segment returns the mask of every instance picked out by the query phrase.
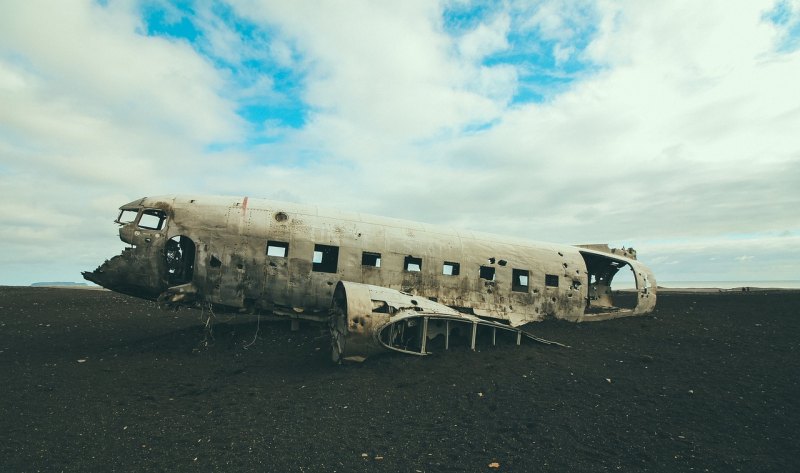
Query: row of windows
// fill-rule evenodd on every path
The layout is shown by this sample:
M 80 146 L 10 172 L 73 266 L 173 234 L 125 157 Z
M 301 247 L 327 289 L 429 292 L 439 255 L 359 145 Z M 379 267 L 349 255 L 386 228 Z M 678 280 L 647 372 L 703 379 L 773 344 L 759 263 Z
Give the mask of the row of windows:
M 312 271 L 319 272 L 335 273 L 338 268 L 338 257 L 339 247 L 335 246 L 316 244 L 312 260 Z M 512 269 L 512 291 L 519 292 L 528 292 L 529 282 L 530 271 L 523 269 Z M 275 241 L 268 241 L 266 252 L 268 256 L 281 257 L 287 257 L 289 245 L 287 242 Z M 381 268 L 381 253 L 363 251 L 362 256 L 362 266 Z M 404 259 L 404 270 L 408 272 L 420 272 L 422 268 L 422 258 L 407 255 Z M 445 261 L 442 267 L 442 274 L 448 276 L 458 276 L 460 272 L 460 263 Z M 478 277 L 485 280 L 494 281 L 497 269 L 493 266 L 485 266 L 481 265 Z M 545 279 L 545 286 L 558 287 L 559 275 L 546 274 Z M 502 267 L 507 263 L 503 260 L 499 260 Z M 494 257 L 489 261 L 494 263 Z

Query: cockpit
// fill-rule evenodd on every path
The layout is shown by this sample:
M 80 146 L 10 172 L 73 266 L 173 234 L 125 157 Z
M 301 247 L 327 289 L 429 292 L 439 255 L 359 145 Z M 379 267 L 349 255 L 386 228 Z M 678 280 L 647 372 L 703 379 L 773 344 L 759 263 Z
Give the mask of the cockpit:
M 165 227 L 167 216 L 166 212 L 160 209 L 148 208 L 125 208 L 123 207 L 114 223 L 125 225 L 133 223 L 140 228 L 150 230 L 163 230 Z
M 104 287 L 120 292 L 147 298 L 155 298 L 169 286 L 186 283 L 192 280 L 194 262 L 195 246 L 192 240 L 184 236 L 168 237 L 169 223 L 171 213 L 168 205 L 146 205 L 146 199 L 140 199 L 122 206 L 115 221 L 119 226 L 119 238 L 128 245 L 121 254 L 112 258 L 92 272 L 83 272 L 84 278 Z

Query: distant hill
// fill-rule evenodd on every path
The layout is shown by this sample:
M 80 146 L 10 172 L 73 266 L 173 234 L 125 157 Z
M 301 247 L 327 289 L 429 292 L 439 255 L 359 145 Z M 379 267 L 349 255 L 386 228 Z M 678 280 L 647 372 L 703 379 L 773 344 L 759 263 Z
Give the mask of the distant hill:
M 57 286 L 88 286 L 88 284 L 83 282 L 37 282 L 30 285 L 33 287 L 37 287 L 46 286 L 50 287 Z

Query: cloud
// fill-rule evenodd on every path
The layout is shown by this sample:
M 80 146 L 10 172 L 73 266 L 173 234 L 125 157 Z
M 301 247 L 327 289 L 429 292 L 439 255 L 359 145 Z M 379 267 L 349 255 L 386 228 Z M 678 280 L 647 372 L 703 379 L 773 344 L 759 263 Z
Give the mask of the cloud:
M 346 9 L 336 2 L 239 0 L 177 7 L 168 2 L 77 2 L 23 3 L 0 6 L 0 172 L 3 282 L 48 279 L 46 271 L 89 269 L 117 251 L 112 220 L 118 206 L 143 195 L 177 192 L 235 194 L 286 199 L 537 239 L 578 243 L 606 241 L 638 247 L 640 257 L 674 279 L 751 274 L 788 276 L 800 257 L 791 247 L 800 229 L 792 210 L 800 205 L 800 104 L 793 78 L 800 77 L 800 51 L 793 47 L 797 3 L 750 2 L 733 6 L 726 2 L 500 2 L 350 2 Z M 749 235 L 733 244 L 730 235 Z
M 308 88 L 303 98 L 326 125 L 329 115 L 338 127 L 350 127 L 362 136 L 374 134 L 389 142 L 427 139 L 444 131 L 457 130 L 470 123 L 488 121 L 497 117 L 501 108 L 483 93 L 488 89 L 492 96 L 509 95 L 502 90 L 503 84 L 513 84 L 514 77 L 506 67 L 495 69 L 471 62 L 456 53 L 460 45 L 440 31 L 440 10 L 435 3 L 420 1 L 379 4 L 364 1 L 350 3 L 346 9 L 334 2 L 298 2 L 291 4 L 268 2 L 235 2 L 238 14 L 272 27 L 276 25 L 297 47 L 309 65 Z M 503 25 L 501 19 L 477 28 L 496 43 Z M 482 54 L 468 36 L 461 39 L 461 50 L 471 58 Z M 487 50 L 501 47 L 489 45 Z
M 507 49 L 509 45 L 507 38 L 510 26 L 510 19 L 507 13 L 497 14 L 495 18 L 485 23 L 480 23 L 474 28 L 468 31 L 459 38 L 457 42 L 457 47 L 460 55 L 468 61 L 477 62 L 481 61 L 491 54 Z
M 114 229 L 108 227 L 110 211 L 137 194 L 173 188 L 182 169 L 205 166 L 194 159 L 208 142 L 240 140 L 242 121 L 235 113 L 235 105 L 220 96 L 223 80 L 217 70 L 185 43 L 142 36 L 139 18 L 123 4 L 100 5 L 89 2 L 18 2 L 4 6 L 0 21 L 0 127 L 0 186 L 4 198 L 2 213 L 3 260 L 7 263 L 5 277 L 12 279 L 36 265 L 42 266 L 42 272 L 68 261 L 74 270 L 76 255 L 100 250 L 119 246 L 112 241 Z M 25 261 L 23 269 L 9 264 Z M 102 210 L 101 219 L 92 214 Z

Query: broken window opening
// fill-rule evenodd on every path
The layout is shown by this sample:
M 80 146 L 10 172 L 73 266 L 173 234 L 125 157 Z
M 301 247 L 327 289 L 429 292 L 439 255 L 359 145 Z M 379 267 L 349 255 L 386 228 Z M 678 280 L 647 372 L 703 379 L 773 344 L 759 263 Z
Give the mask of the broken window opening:
M 268 241 L 266 252 L 267 256 L 282 257 L 287 257 L 289 244 L 288 242 L 274 241 Z
M 221 261 L 215 255 L 211 255 L 211 257 L 209 261 L 209 265 L 213 268 L 219 268 L 221 265 Z
M 517 292 L 523 292 L 527 293 L 529 289 L 529 270 L 513 269 L 512 272 L 512 291 Z
M 139 219 L 138 227 L 151 230 L 162 230 L 167 217 L 164 211 L 157 209 L 144 209 Z
M 422 267 L 422 258 L 413 257 L 409 255 L 405 257 L 404 262 L 404 267 L 405 271 L 410 272 L 420 272 Z
M 549 287 L 558 287 L 559 285 L 559 279 L 558 275 L 545 274 L 545 285 Z
M 495 280 L 495 268 L 490 266 L 480 266 L 480 270 L 479 277 L 486 280 L 493 281 Z
M 376 267 L 380 269 L 381 263 L 381 254 L 379 253 L 368 252 L 364 251 L 366 252 L 362 252 L 362 266 Z
M 312 270 L 316 272 L 320 272 L 333 273 L 337 272 L 339 247 L 326 245 L 316 244 L 314 250 Z
M 194 242 L 188 237 L 184 236 L 176 236 L 167 241 L 165 248 L 165 253 L 167 272 L 167 280 L 169 286 L 179 285 L 191 282 L 193 275 L 193 270 L 196 250 Z
M 455 276 L 459 275 L 460 271 L 460 264 L 456 262 L 449 262 L 445 261 L 443 265 L 443 275 Z

